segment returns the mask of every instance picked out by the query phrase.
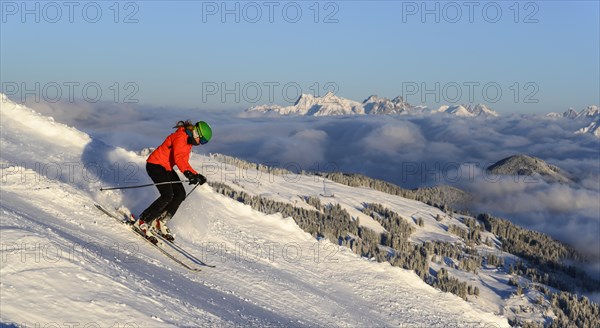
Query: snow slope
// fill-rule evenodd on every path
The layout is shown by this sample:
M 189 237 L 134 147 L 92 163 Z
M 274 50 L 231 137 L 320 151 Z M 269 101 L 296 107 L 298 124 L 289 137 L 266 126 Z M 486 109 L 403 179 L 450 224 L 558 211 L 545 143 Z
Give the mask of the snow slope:
M 201 158 L 204 164 L 211 167 L 219 167 L 219 170 L 210 170 L 209 180 L 223 182 L 234 188 L 255 196 L 260 196 L 299 207 L 313 208 L 302 200 L 306 196 L 319 197 L 321 204 L 341 205 L 352 216 L 360 220 L 360 224 L 377 232 L 386 231 L 380 224 L 360 211 L 366 202 L 378 203 L 397 213 L 413 226 L 415 230 L 410 237 L 410 242 L 419 243 L 431 241 L 448 242 L 464 245 L 463 239 L 447 231 L 449 226 L 455 225 L 466 231 L 468 227 L 462 222 L 470 216 L 454 214 L 450 216 L 439 209 L 420 202 L 365 188 L 351 187 L 327 180 L 326 187 L 328 195 L 333 193 L 334 197 L 323 197 L 323 187 L 322 178 L 315 176 L 299 176 L 291 174 L 278 175 L 241 168 L 219 162 L 219 154 L 207 158 Z M 435 259 L 430 262 L 430 268 L 437 272 L 441 268 L 448 270 L 452 276 L 480 289 L 480 297 L 469 296 L 469 301 L 476 308 L 505 316 L 509 318 L 528 321 L 545 322 L 547 316 L 554 316 L 547 299 L 541 304 L 535 304 L 540 293 L 532 289 L 527 296 L 515 296 L 516 287 L 506 284 L 512 276 L 504 270 L 491 267 L 481 270 L 477 274 L 459 270 L 456 263 L 440 263 Z M 516 256 L 502 251 L 498 248 L 482 244 L 477 247 L 479 253 L 484 256 L 492 254 L 503 258 L 507 266 L 522 259 Z M 482 232 L 482 239 L 489 237 L 495 245 L 501 245 L 501 241 L 489 232 Z M 423 220 L 423 227 L 416 224 L 419 218 Z M 435 217 L 439 215 L 443 219 L 439 221 Z
M 137 213 L 157 196 L 152 188 L 121 191 L 98 192 L 100 185 L 124 185 L 147 182 L 143 168 L 145 158 L 125 149 L 112 147 L 81 132 L 53 121 L 2 97 L 0 128 L 2 174 L 0 232 L 2 247 L 0 269 L 0 322 L 4 324 L 45 325 L 51 323 L 75 322 L 82 325 L 145 327 L 181 326 L 307 326 L 374 327 L 408 325 L 431 326 L 507 326 L 506 319 L 482 310 L 456 296 L 438 291 L 423 282 L 413 272 L 361 259 L 350 251 L 323 240 L 318 242 L 298 227 L 291 218 L 263 214 L 214 192 L 206 185 L 197 189 L 182 206 L 171 224 L 179 244 L 218 267 L 193 274 L 181 268 L 93 207 L 94 201 L 111 208 L 123 204 Z M 317 194 L 322 187 L 321 183 L 301 182 L 308 177 L 300 177 L 299 181 L 286 187 L 271 185 L 263 192 Z M 404 213 L 431 210 L 426 205 L 387 195 L 384 204 L 411 204 Z M 200 168 L 207 157 L 193 156 L 192 165 Z M 342 193 L 332 182 L 327 187 L 334 193 Z

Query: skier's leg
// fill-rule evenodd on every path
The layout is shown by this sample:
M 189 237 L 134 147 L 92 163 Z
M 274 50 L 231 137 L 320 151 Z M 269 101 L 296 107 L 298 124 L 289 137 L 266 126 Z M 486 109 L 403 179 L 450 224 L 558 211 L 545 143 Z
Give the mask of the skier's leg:
M 167 226 L 168 221 L 170 220 L 177 210 L 181 203 L 185 198 L 186 193 L 184 188 L 181 183 L 177 183 L 172 185 L 173 197 L 170 202 L 165 208 L 159 219 L 153 221 L 152 225 L 157 232 L 166 239 L 170 241 L 174 241 L 174 238 Z M 180 181 L 180 180 L 176 172 L 172 171 L 168 173 L 170 173 L 170 181 Z
M 162 185 L 156 186 L 160 194 L 160 195 L 147 209 L 143 211 L 139 218 L 145 222 L 150 223 L 155 219 L 161 215 L 161 214 L 173 199 L 173 184 L 164 184 Z M 146 168 L 148 174 L 154 183 L 167 182 L 171 181 L 171 176 L 170 172 L 160 165 L 147 163 Z
M 165 208 L 167 214 L 165 215 L 172 217 L 174 215 L 185 198 L 186 194 L 185 188 L 183 187 L 182 183 L 177 183 L 172 185 L 172 189 L 173 195 L 171 200 L 169 204 Z M 169 172 L 171 181 L 180 181 L 179 177 L 175 171 Z

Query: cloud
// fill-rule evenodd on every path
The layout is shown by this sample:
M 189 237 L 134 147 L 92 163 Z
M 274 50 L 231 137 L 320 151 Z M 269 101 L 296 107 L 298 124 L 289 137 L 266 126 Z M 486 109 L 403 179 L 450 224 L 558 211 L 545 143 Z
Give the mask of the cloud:
M 554 183 L 548 183 L 540 179 L 533 181 L 531 179 L 507 177 L 494 181 L 484 179 L 480 176 L 469 183 L 465 183 L 462 187 L 470 192 L 475 197 L 473 207 L 478 212 L 487 212 L 510 220 L 524 227 L 549 234 L 555 238 L 571 245 L 588 257 L 595 264 L 600 263 L 600 193 L 596 190 L 585 188 L 575 184 L 571 185 Z M 600 271 L 593 271 L 600 280 Z
M 306 168 L 310 166 L 314 163 L 322 162 L 325 158 L 325 143 L 327 139 L 327 133 L 321 130 L 311 129 L 302 130 L 296 131 L 287 136 L 273 136 L 267 137 L 264 143 L 258 148 L 256 156 L 262 158 L 277 158 L 276 162 L 281 163 L 281 167 L 297 168 Z
M 420 131 L 419 127 L 410 122 L 403 122 L 399 121 L 392 124 L 387 124 L 375 128 L 367 135 L 363 138 L 358 139 L 365 153 L 374 152 L 380 152 L 389 155 L 393 155 L 405 152 L 405 149 L 421 150 L 425 145 L 425 140 Z

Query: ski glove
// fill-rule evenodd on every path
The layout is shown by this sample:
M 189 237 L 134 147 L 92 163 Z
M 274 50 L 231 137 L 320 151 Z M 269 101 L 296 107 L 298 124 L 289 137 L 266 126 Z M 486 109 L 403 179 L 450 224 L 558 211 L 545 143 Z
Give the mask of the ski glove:
M 189 180 L 189 184 L 192 185 L 199 184 L 201 185 L 205 183 L 206 181 L 206 179 L 203 175 L 199 174 L 193 174 L 191 171 L 187 170 L 189 171 L 185 171 L 184 174 Z

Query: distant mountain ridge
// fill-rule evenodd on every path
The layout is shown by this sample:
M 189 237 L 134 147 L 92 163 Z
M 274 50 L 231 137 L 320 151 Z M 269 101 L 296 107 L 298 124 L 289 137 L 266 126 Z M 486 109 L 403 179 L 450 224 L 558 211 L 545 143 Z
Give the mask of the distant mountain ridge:
M 409 103 L 404 101 L 402 97 L 398 96 L 391 100 L 384 97 L 380 97 L 376 95 L 372 95 L 365 99 L 362 104 L 366 114 L 397 114 L 406 113 L 412 110 L 414 108 Z
M 498 117 L 499 115 L 498 113 L 492 110 L 486 106 L 482 104 L 478 104 L 476 105 L 466 105 L 468 106 L 463 105 L 443 106 L 438 109 L 438 113 L 439 112 L 450 114 L 457 116 L 468 117 L 476 117 L 481 116 L 494 117 Z
M 392 99 L 371 95 L 361 103 L 356 101 L 337 96 L 330 92 L 320 98 L 309 94 L 301 94 L 295 103 L 291 106 L 269 105 L 261 105 L 248 108 L 245 112 L 256 113 L 274 113 L 282 115 L 328 116 L 343 115 L 369 115 L 402 114 L 433 114 L 442 113 L 456 116 L 467 117 L 498 117 L 499 114 L 486 106 L 482 104 L 472 105 L 464 105 L 442 106 L 437 110 L 431 110 L 425 106 L 414 106 L 405 101 L 400 95 Z
M 545 115 L 548 117 L 566 118 L 571 119 L 600 118 L 600 107 L 594 105 L 590 105 L 580 111 L 579 113 L 572 108 L 567 109 L 564 113 L 560 114 L 561 113 L 552 112 Z
M 583 109 L 578 113 L 572 108 L 567 109 L 564 113 L 560 114 L 560 113 L 553 112 L 546 114 L 546 117 L 559 118 L 564 118 L 574 120 L 580 120 L 584 122 L 589 122 L 590 118 L 592 121 L 588 125 L 581 128 L 574 132 L 576 134 L 590 134 L 596 137 L 600 138 L 600 107 L 595 105 L 590 105 Z
M 575 132 L 577 134 L 591 134 L 599 138 L 600 138 L 600 118 L 596 119 L 598 120 L 592 122 L 587 126 L 582 128 Z

